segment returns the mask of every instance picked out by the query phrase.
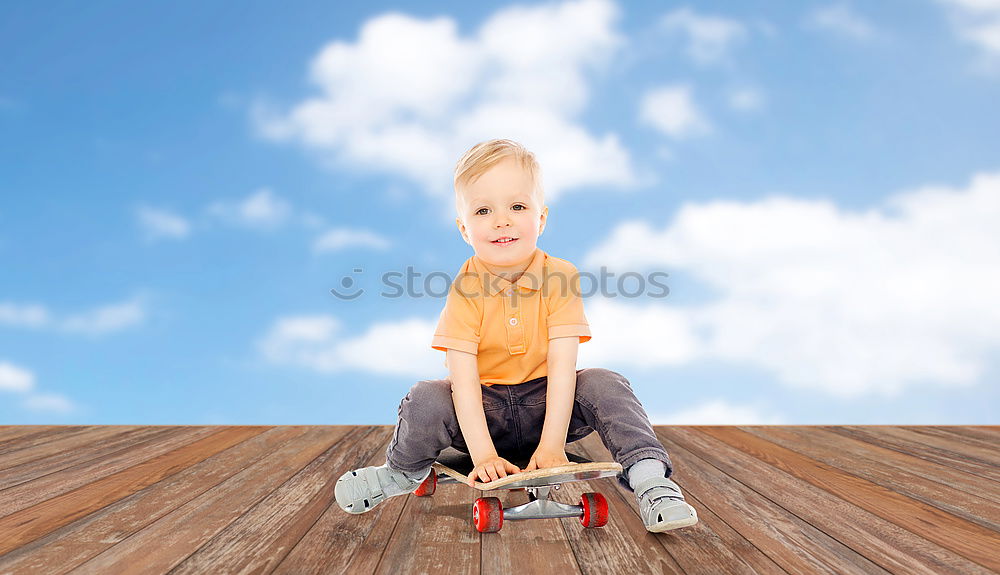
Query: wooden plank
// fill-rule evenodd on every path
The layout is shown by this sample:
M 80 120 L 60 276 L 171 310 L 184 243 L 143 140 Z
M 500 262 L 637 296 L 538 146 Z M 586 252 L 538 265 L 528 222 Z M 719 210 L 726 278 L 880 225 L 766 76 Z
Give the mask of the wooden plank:
M 0 556 L 98 510 L 111 503 L 138 491 L 259 433 L 261 429 L 245 428 L 226 428 L 186 445 L 181 446 L 143 462 L 61 494 L 15 512 L 0 519 L 0 531 L 4 536 L 0 541 Z M 6 491 L 14 491 L 43 482 L 39 480 L 19 486 Z M 22 499 L 38 499 L 33 493 L 25 493 Z M 66 473 L 60 473 L 58 477 L 67 482 Z
M 1000 481 L 1000 470 L 981 461 L 971 460 L 959 453 L 926 445 L 908 438 L 901 438 L 894 434 L 888 426 L 841 426 L 833 427 L 823 426 L 834 432 L 915 456 L 976 475 L 994 481 Z
M 992 442 L 1000 433 L 996 426 L 818 427 L 654 428 L 676 464 L 675 478 L 700 516 L 696 526 L 662 534 L 647 533 L 640 520 L 634 494 L 612 478 L 567 484 L 553 498 L 576 504 L 584 491 L 601 491 L 613 512 L 608 526 L 585 530 L 577 519 L 509 521 L 499 533 L 478 535 L 471 523 L 471 503 L 479 493 L 462 485 L 443 485 L 433 497 L 396 496 L 365 515 L 346 515 L 333 500 L 335 481 L 345 470 L 382 463 L 393 426 L 278 427 L 258 431 L 223 448 L 216 429 L 137 427 L 129 437 L 148 441 L 129 445 L 123 427 L 0 426 L 0 462 L 31 480 L 0 491 L 0 506 L 17 509 L 0 520 L 0 573 L 114 573 L 188 571 L 308 573 L 529 572 L 583 573 L 617 571 L 681 573 L 986 573 L 998 566 L 977 564 L 996 546 L 1000 489 L 980 472 L 998 458 Z M 611 459 L 596 433 L 566 449 L 595 460 Z M 972 559 L 936 539 L 959 538 L 979 553 Z M 510 506 L 528 501 L 523 492 L 489 491 Z M 952 461 L 966 461 L 966 467 L 957 470 Z
M 553 519 L 538 520 L 506 521 L 500 532 L 480 535 L 482 552 L 481 571 L 484 575 L 497 575 L 515 573 L 527 575 L 568 574 L 582 573 L 559 520 Z M 508 508 L 528 503 L 530 499 L 526 491 L 508 491 L 496 490 L 484 492 L 482 496 L 499 497 L 504 507 Z M 465 519 L 468 529 L 475 531 L 471 522 L 471 501 Z M 555 499 L 564 502 L 568 501 L 557 493 Z M 525 561 L 526 557 L 535 558 L 531 561 Z
M 954 488 L 995 503 L 1000 502 L 1000 492 L 996 487 L 996 483 L 977 475 L 955 469 L 949 465 L 937 462 L 929 461 L 916 455 L 893 449 L 887 446 L 879 445 L 878 442 L 848 434 L 837 433 L 837 428 L 828 426 L 808 426 L 805 431 L 806 435 L 819 434 L 827 441 L 843 441 L 852 446 L 851 450 L 859 450 L 863 453 L 869 453 L 882 466 L 913 474 L 925 479 L 946 484 Z M 794 429 L 783 427 L 774 427 L 774 429 Z
M 12 464 L 0 473 L 0 491 L 30 481 L 79 465 L 92 460 L 105 457 L 144 441 L 155 441 L 159 438 L 171 435 L 171 431 L 165 428 L 137 427 L 129 429 L 100 426 L 95 428 L 100 433 L 88 434 L 76 434 L 62 439 L 51 441 L 31 450 L 19 450 L 11 453 L 4 460 Z
M 396 525 L 407 497 L 400 496 L 388 499 L 369 512 L 355 515 L 344 512 L 334 500 L 319 518 L 275 568 L 273 573 L 277 575 L 304 575 L 335 572 L 346 573 L 370 573 L 374 571 Z M 392 435 L 392 428 L 388 426 L 367 426 L 349 450 L 344 445 L 344 458 L 327 479 L 334 484 L 341 475 L 350 470 L 384 463 L 384 451 Z
M 1000 442 L 982 440 L 977 438 L 965 437 L 943 430 L 928 426 L 891 427 L 887 430 L 902 437 L 929 444 L 952 452 L 961 454 L 971 459 L 979 460 L 991 466 L 1000 466 Z
M 0 557 L 0 573 L 65 573 L 133 535 L 158 519 L 255 463 L 307 431 L 308 427 L 281 427 L 269 429 L 260 434 L 200 462 L 66 526 Z
M 335 471 L 357 456 L 353 449 L 345 449 L 341 442 L 331 443 L 329 438 L 332 434 L 329 428 L 317 426 L 313 428 L 326 434 L 322 444 L 331 446 L 307 465 L 172 569 L 171 575 L 197 574 L 212 572 L 234 573 L 243 572 L 268 572 L 278 565 L 329 506 L 334 503 Z M 369 427 L 360 427 L 355 431 L 360 438 L 374 431 Z
M 766 575 L 783 575 L 787 573 L 770 558 L 719 517 L 706 502 L 702 502 L 685 490 L 685 499 L 699 511 L 699 524 L 705 531 L 705 552 L 710 559 L 701 558 L 701 562 L 728 564 L 729 571 L 724 573 L 743 573 L 746 569 L 739 563 L 745 563 L 752 573 Z M 720 573 L 700 566 L 696 555 L 692 553 L 684 561 L 686 572 L 693 575 L 703 573 L 707 574 Z
M 806 483 L 791 477 L 736 449 L 706 435 L 703 427 L 670 427 L 657 435 L 671 456 L 679 461 L 677 474 L 682 474 L 683 486 L 700 500 L 709 504 L 717 515 L 786 571 L 793 573 L 888 573 L 885 569 L 842 542 L 823 525 L 816 526 L 809 515 L 830 514 L 836 521 L 835 530 L 854 529 L 854 522 L 847 504 Z M 901 564 L 900 573 L 910 572 L 905 555 L 891 560 Z M 804 509 L 807 519 L 799 518 Z
M 900 494 L 933 506 L 994 531 L 1000 530 L 1000 506 L 996 502 L 953 487 L 949 482 L 949 477 L 958 475 L 987 484 L 987 480 L 952 470 L 947 476 L 941 472 L 947 468 L 917 458 L 813 427 L 793 426 L 740 427 L 740 429 L 849 473 L 853 474 Z M 912 471 L 917 468 L 925 468 L 923 475 Z M 997 490 L 995 485 L 983 485 L 988 489 Z
M 577 474 L 600 472 L 592 475 L 616 475 L 621 472 L 621 466 L 613 461 L 603 462 L 588 461 L 584 458 L 567 453 L 569 464 L 553 468 L 524 471 L 530 461 L 530 456 L 521 460 L 507 460 L 512 464 L 522 470 L 518 473 L 512 473 L 488 482 L 482 482 L 477 479 L 470 481 L 468 477 L 474 467 L 471 456 L 452 449 L 441 452 L 433 466 L 435 470 L 481 491 L 499 491 L 503 488 L 513 489 L 547 484 L 544 482 L 537 482 L 527 485 L 517 485 L 526 482 L 539 479 L 547 480 L 548 484 L 560 484 L 579 477 L 571 477 Z
M 750 558 L 751 563 L 762 558 L 759 564 L 762 570 L 758 571 L 731 550 L 711 527 L 722 523 L 685 490 L 685 498 L 699 512 L 699 524 L 671 532 L 654 534 L 647 531 L 641 519 L 635 494 L 621 486 L 616 479 L 604 479 L 593 483 L 602 487 L 600 491 L 608 500 L 611 513 L 610 522 L 616 522 L 621 525 L 626 537 L 634 541 L 641 549 L 640 563 L 650 566 L 644 570 L 660 573 L 685 573 L 691 575 L 699 574 L 786 573 L 755 549 L 756 557 Z M 589 458 L 604 460 L 613 458 L 596 432 L 567 447 L 580 446 Z M 748 545 L 745 539 L 738 537 L 743 545 Z M 732 535 L 732 529 L 723 535 Z
M 20 442 L 8 449 L 0 452 L 0 469 L 6 474 L 12 468 L 40 459 L 48 458 L 58 455 L 64 456 L 72 454 L 76 451 L 107 440 L 112 437 L 119 436 L 136 430 L 147 429 L 136 426 L 128 427 L 104 426 L 92 426 L 75 433 L 66 433 L 49 440 L 33 445 L 28 441 Z
M 24 449 L 28 449 L 56 439 L 77 434 L 90 432 L 94 426 L 26 426 L 24 433 L 19 433 L 17 429 L 7 438 L 0 441 L 0 454 L 5 454 Z
M 471 522 L 471 511 L 473 502 L 480 493 L 467 486 L 459 484 L 439 485 L 435 493 L 428 497 L 405 496 L 402 512 L 392 531 L 391 536 L 374 569 L 373 573 L 407 574 L 440 573 L 450 575 L 481 573 L 483 562 L 491 560 L 482 555 L 481 534 L 477 532 Z M 348 568 L 355 568 L 353 562 Z
M 166 573 L 181 563 L 272 493 L 316 458 L 347 436 L 342 447 L 349 451 L 358 432 L 345 427 L 333 431 L 317 427 L 306 427 L 306 432 L 286 441 L 249 466 L 165 514 L 78 567 L 72 573 L 119 574 L 144 573 L 156 574 Z M 221 568 L 209 572 L 227 572 Z M 220 434 L 230 429 L 221 428 Z
M 1000 444 L 1000 426 L 921 426 L 924 427 L 931 427 L 935 429 L 951 433 L 960 437 L 979 439 L 991 445 L 995 445 Z
M 1000 568 L 995 552 L 1000 540 L 995 532 L 918 502 L 875 484 L 735 428 L 703 427 L 701 432 L 727 445 L 799 480 L 802 490 L 797 493 L 789 492 L 795 482 L 782 481 L 787 485 L 773 484 L 769 486 L 788 509 L 893 572 L 954 573 L 958 574 L 983 573 Z M 723 460 L 717 464 L 729 466 L 734 477 L 753 481 L 755 476 L 748 471 L 752 461 L 737 466 Z M 771 472 L 768 479 L 781 482 L 786 476 Z M 806 491 L 812 493 L 807 499 L 799 494 Z
M 0 426 L 0 454 L 3 454 L 8 446 L 17 442 L 19 438 L 46 431 L 50 431 L 59 427 L 54 425 L 8 425 L 6 426 Z
M 59 473 L 40 477 L 32 481 L 16 485 L 4 490 L 0 499 L 0 518 L 72 491 L 82 486 L 102 479 L 154 458 L 186 444 L 196 441 L 213 432 L 209 428 L 176 428 L 168 434 L 142 440 L 102 458 L 91 460 L 66 469 Z

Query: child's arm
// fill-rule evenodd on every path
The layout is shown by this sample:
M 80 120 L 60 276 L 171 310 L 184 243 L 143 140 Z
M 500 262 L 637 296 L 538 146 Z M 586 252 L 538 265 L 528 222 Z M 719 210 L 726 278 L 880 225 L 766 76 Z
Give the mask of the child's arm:
M 569 464 L 565 451 L 565 444 L 575 399 L 576 383 L 576 366 L 579 341 L 579 336 L 550 338 L 547 356 L 547 383 L 545 416 L 540 441 L 525 471 Z
M 482 391 L 479 377 L 477 355 L 449 348 L 447 352 L 453 400 L 460 427 L 474 464 L 474 468 L 467 478 L 469 482 L 476 481 L 487 482 L 521 471 L 518 467 L 498 455 L 489 432 L 482 401 Z

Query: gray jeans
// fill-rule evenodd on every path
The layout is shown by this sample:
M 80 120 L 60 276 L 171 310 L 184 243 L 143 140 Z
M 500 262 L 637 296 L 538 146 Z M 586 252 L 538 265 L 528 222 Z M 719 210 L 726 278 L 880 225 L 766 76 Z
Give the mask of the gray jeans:
M 642 458 L 652 458 L 662 461 L 666 467 L 666 478 L 672 474 L 673 468 L 668 454 L 656 437 L 647 415 L 626 378 L 616 372 L 601 368 L 577 369 L 576 392 L 566 443 L 582 439 L 596 430 L 605 446 L 624 470 Z M 455 411 L 449 379 L 418 381 L 401 402 L 398 411 L 399 418 L 392 439 L 385 452 L 389 467 L 408 472 L 425 472 L 441 452 L 449 446 L 469 454 Z M 541 377 L 516 385 L 482 386 L 483 406 L 489 432 L 498 455 L 512 461 L 528 460 L 540 441 L 545 413 L 547 378 Z M 623 473 L 617 478 L 626 490 L 633 491 Z

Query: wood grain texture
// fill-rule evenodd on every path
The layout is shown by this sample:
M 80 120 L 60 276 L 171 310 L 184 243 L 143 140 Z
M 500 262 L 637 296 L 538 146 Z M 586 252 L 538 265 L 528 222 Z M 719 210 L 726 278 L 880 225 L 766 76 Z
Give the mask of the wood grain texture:
M 330 434 L 311 429 L 311 432 L 285 442 L 268 453 L 266 457 L 175 509 L 77 568 L 74 572 L 83 573 L 164 573 L 173 569 L 245 515 L 339 439 L 344 432 Z
M 987 479 L 993 482 L 1000 482 L 1000 469 L 979 458 L 981 450 L 973 450 L 970 445 L 969 453 L 964 453 L 960 448 L 950 449 L 922 441 L 911 434 L 902 433 L 904 430 L 887 426 L 868 427 L 856 426 L 846 426 L 832 429 L 837 433 L 856 438 L 900 452 L 916 456 L 929 461 Z
M 51 475 L 0 492 L 0 513 L 12 511 L 0 518 L 0 533 L 5 534 L 0 543 L 0 556 L 45 534 L 86 516 L 124 497 L 148 487 L 188 466 L 257 434 L 258 430 L 243 428 L 224 428 L 213 431 L 193 442 L 184 442 L 204 434 L 203 430 L 180 429 L 176 432 L 177 440 L 158 444 L 156 449 L 136 449 L 141 455 L 130 458 L 127 453 L 115 458 L 109 466 L 115 472 L 111 473 L 95 464 L 86 464 L 81 475 L 73 474 Z M 31 491 L 31 486 L 40 484 L 43 495 Z M 7 492 L 15 492 L 16 496 L 6 500 Z M 67 490 L 66 485 L 80 486 Z
M 1000 503 L 986 496 L 995 485 L 986 480 L 944 467 L 918 458 L 838 435 L 825 430 L 812 427 L 758 427 L 742 429 L 787 448 L 862 478 L 927 505 L 933 506 L 994 531 L 1000 530 Z
M 374 571 L 399 519 L 403 506 L 409 498 L 395 497 L 387 500 L 370 512 L 358 515 L 346 514 L 334 503 L 329 506 L 276 567 L 274 573 L 286 575 L 307 575 L 334 572 L 357 573 L 370 573 Z M 346 472 L 363 467 L 383 464 L 384 450 L 392 436 L 392 426 L 358 426 L 357 431 L 341 446 L 344 456 L 328 479 L 334 481 Z
M 62 573 L 91 559 L 132 536 L 141 537 L 139 533 L 173 511 L 234 476 L 266 459 L 267 455 L 282 445 L 304 434 L 307 428 L 282 427 L 268 430 L 248 440 L 192 466 L 141 491 L 135 493 L 27 545 L 6 556 L 6 565 L 17 572 Z
M 611 516 L 607 526 L 586 530 L 577 518 L 507 521 L 499 533 L 479 534 L 471 523 L 471 506 L 478 496 L 496 496 L 507 508 L 529 501 L 525 492 L 501 490 L 479 492 L 464 484 L 441 484 L 433 495 L 391 497 L 367 514 L 345 514 L 334 501 L 335 480 L 349 470 L 383 463 L 393 426 L 259 426 L 255 427 L 163 426 L 0 426 L 0 574 L 71 573 L 435 573 L 461 574 L 608 573 L 746 574 L 827 573 L 986 574 L 1000 571 L 995 551 L 1000 545 L 1000 429 L 996 426 L 833 426 L 653 427 L 675 464 L 674 478 L 700 516 L 698 525 L 658 535 L 644 530 L 635 495 L 613 477 L 566 484 L 550 493 L 553 500 L 576 505 L 584 492 L 601 492 L 608 500 Z M 596 433 L 568 446 L 566 451 L 598 462 L 612 459 Z
M 819 507 L 813 500 L 824 494 L 801 483 L 790 483 L 785 474 L 707 436 L 701 428 L 670 428 L 656 433 L 667 450 L 678 463 L 675 469 L 676 482 L 712 508 L 721 518 L 788 573 L 826 573 L 835 574 L 888 572 L 858 550 L 854 549 L 798 515 L 790 507 L 797 510 Z M 847 502 L 827 498 L 826 512 L 832 516 L 842 512 Z
M 669 570 L 665 565 L 661 572 L 696 574 L 786 573 L 780 567 L 738 533 L 688 490 L 683 478 L 675 473 L 672 477 L 681 487 L 686 499 L 697 511 L 700 523 L 688 528 L 662 534 L 653 534 L 646 531 L 638 512 L 638 502 L 634 493 L 620 485 L 617 480 L 604 480 L 601 491 L 610 499 L 616 496 L 615 509 L 619 510 L 611 516 L 628 522 L 634 538 L 647 540 L 660 555 L 665 553 L 674 559 L 674 563 Z M 574 445 L 583 448 L 589 457 L 610 458 L 611 454 L 601 442 L 597 434 L 592 434 Z M 684 457 L 671 456 L 675 465 L 683 466 Z
M 550 479 L 553 475 L 570 474 L 581 474 L 590 472 L 613 473 L 622 473 L 621 465 L 611 461 L 603 461 L 599 462 L 573 463 L 557 467 L 512 473 L 489 482 L 469 481 L 468 475 L 445 465 L 436 462 L 433 466 L 436 472 L 442 473 L 480 491 L 490 491 L 499 490 L 526 481 L 537 479 Z
M 861 553 L 890 572 L 931 573 L 989 573 L 973 561 L 987 566 L 990 561 L 979 542 L 986 543 L 991 532 L 932 507 L 926 506 L 854 475 L 841 471 L 735 428 L 705 427 L 701 433 L 719 441 L 707 444 L 718 454 L 718 461 L 725 471 L 743 482 L 752 481 L 755 473 L 770 473 L 773 477 L 770 482 L 776 488 L 767 496 L 783 507 Z M 722 453 L 731 455 L 724 459 Z

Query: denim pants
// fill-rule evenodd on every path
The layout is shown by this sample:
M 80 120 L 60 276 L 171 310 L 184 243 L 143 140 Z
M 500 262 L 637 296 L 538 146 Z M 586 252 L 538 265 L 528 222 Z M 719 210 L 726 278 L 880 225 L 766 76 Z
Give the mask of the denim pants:
M 672 474 L 673 467 L 667 452 L 655 436 L 647 415 L 626 378 L 616 372 L 601 368 L 577 369 L 576 392 L 566 442 L 571 443 L 587 436 L 596 430 L 615 461 L 625 470 L 640 459 L 653 458 L 665 463 L 667 478 Z M 452 447 L 464 453 L 469 453 L 456 416 L 449 379 L 418 381 L 401 402 L 393 437 L 385 452 L 388 466 L 407 472 L 425 472 L 445 448 Z M 483 406 L 488 429 L 498 455 L 510 461 L 527 460 L 532 455 L 540 440 L 545 415 L 547 378 L 543 376 L 517 385 L 482 386 Z M 632 490 L 624 473 L 617 477 L 626 490 Z

